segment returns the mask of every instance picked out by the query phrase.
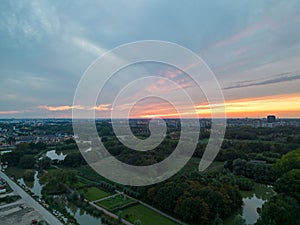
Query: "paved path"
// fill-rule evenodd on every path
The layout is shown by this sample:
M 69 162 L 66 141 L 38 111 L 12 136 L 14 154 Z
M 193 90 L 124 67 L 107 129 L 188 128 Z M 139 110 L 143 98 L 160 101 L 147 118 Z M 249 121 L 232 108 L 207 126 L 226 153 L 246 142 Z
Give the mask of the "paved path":
M 13 192 L 9 192 L 11 193 L 0 194 L 0 198 L 3 198 L 7 196 L 12 196 L 16 194 Z
M 47 210 L 43 207 L 34 199 L 20 187 L 11 180 L 7 175 L 0 171 L 0 177 L 1 177 L 6 180 L 6 181 L 14 191 L 20 195 L 27 205 L 33 208 L 51 225 L 63 225 L 58 219 Z
M 117 193 L 118 194 L 111 195 L 97 200 L 93 201 L 94 203 L 103 201 L 110 198 L 114 197 L 118 195 L 121 195 Z
M 24 200 L 22 199 L 20 199 L 16 201 L 11 203 L 2 205 L 0 206 L 0 210 L 4 208 L 11 207 L 19 206 L 24 204 Z

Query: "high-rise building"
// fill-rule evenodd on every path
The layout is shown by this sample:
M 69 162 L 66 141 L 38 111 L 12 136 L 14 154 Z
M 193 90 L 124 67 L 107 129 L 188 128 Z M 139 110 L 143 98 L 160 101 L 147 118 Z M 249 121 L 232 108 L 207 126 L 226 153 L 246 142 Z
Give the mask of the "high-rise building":
M 267 117 L 267 121 L 268 123 L 272 123 L 276 121 L 276 116 L 274 115 L 268 115 Z

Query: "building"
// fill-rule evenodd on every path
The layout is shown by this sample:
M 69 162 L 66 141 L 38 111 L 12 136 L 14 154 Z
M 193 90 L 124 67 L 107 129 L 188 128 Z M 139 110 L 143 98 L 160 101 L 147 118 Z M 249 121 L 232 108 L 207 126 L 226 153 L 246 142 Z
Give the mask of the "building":
M 276 121 L 276 116 L 274 115 L 268 115 L 267 117 L 267 121 L 268 123 L 272 123 Z
M 253 120 L 252 121 L 252 127 L 257 128 L 262 127 L 262 120 L 260 119 L 255 119 Z

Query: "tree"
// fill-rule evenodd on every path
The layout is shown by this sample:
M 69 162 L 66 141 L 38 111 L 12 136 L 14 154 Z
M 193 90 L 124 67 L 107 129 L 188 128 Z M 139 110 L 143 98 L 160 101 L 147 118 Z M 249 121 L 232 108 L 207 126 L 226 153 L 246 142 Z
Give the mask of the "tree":
M 203 225 L 208 224 L 208 218 L 209 208 L 205 201 L 200 197 L 189 197 L 185 198 L 180 198 L 176 206 L 175 210 L 178 215 L 185 221 L 194 222 L 200 225 Z
M 219 214 L 217 212 L 215 219 L 214 220 L 214 224 L 217 225 L 223 225 L 223 220 L 221 219 Z
M 287 196 L 283 194 L 278 194 L 265 203 L 262 208 L 261 211 L 260 217 L 257 223 L 259 225 L 270 225 L 275 223 L 277 225 L 299 225 L 300 221 L 300 214 L 299 216 L 300 209 L 299 205 L 295 199 L 291 197 Z
M 147 199 L 151 202 L 153 203 L 155 198 L 156 193 L 156 189 L 157 188 L 153 187 L 149 189 L 148 188 L 147 195 Z
M 251 180 L 247 178 L 240 176 L 242 177 L 238 177 L 236 181 L 236 183 L 240 189 L 240 190 L 244 191 L 248 191 L 252 190 L 254 186 L 254 182 Z
M 44 170 L 50 168 L 51 164 L 51 159 L 48 157 L 44 157 L 38 162 L 39 168 L 40 170 Z
M 158 190 L 155 199 L 156 204 L 157 202 L 158 207 L 168 212 L 168 213 L 172 213 L 176 205 L 177 200 L 184 192 L 184 188 L 187 187 L 185 183 L 167 182 L 165 185 Z
M 43 188 L 43 192 L 50 193 L 50 194 L 53 193 L 53 194 L 57 193 L 61 193 L 66 191 L 67 185 L 70 185 L 75 183 L 79 180 L 78 179 L 75 172 L 66 170 L 52 170 L 43 175 L 40 180 L 42 183 L 46 183 L 46 184 Z
M 63 162 L 63 165 L 69 167 L 78 167 L 82 165 L 85 165 L 86 163 L 86 162 L 83 157 L 81 153 L 70 153 L 72 154 L 68 154 L 65 158 Z
M 288 172 L 278 179 L 274 185 L 274 190 L 279 193 L 286 193 L 284 194 L 294 197 L 300 204 L 300 169 L 295 169 Z
M 9 166 L 18 166 L 21 158 L 23 155 L 23 153 L 14 151 L 10 152 L 0 155 L 2 163 L 3 162 L 7 162 Z
M 24 142 L 17 144 L 16 147 L 16 151 L 21 152 L 24 154 L 28 151 L 29 151 L 30 147 L 31 146 L 27 143 L 22 143 Z
M 283 156 L 282 155 L 281 159 L 276 162 L 274 166 L 275 169 L 278 174 L 281 175 L 293 169 L 300 169 L 300 149 L 299 149 L 289 152 Z
M 134 223 L 134 225 L 142 225 L 142 222 L 140 220 L 136 220 Z
M 30 169 L 34 168 L 35 160 L 34 156 L 30 155 L 25 155 L 20 158 L 19 166 L 25 169 Z
M 246 225 L 246 222 L 240 214 L 238 214 L 234 219 L 234 225 Z

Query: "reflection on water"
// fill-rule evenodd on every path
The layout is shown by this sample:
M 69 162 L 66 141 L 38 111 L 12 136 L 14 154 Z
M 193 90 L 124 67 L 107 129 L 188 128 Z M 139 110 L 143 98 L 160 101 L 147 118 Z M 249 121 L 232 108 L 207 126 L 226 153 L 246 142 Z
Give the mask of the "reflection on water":
M 259 218 L 259 214 L 257 212 L 257 208 L 261 208 L 264 203 L 272 197 L 275 193 L 273 190 L 272 186 L 268 185 L 260 184 L 256 184 L 253 190 L 249 192 L 242 192 L 243 200 L 244 203 L 243 208 L 242 215 L 245 220 L 246 220 L 246 224 L 252 224 L 256 223 L 257 219 Z
M 79 208 L 77 208 L 74 210 L 72 210 L 68 207 L 66 207 L 66 210 L 76 219 L 79 224 L 84 225 L 88 224 L 91 225 L 101 225 L 101 218 L 96 218 L 87 213 L 83 210 Z
M 101 222 L 101 218 L 97 218 L 88 213 L 84 210 L 80 208 L 79 208 L 74 204 L 70 202 L 63 196 L 57 196 L 58 199 L 60 199 L 60 204 L 62 204 L 64 206 L 68 213 L 70 213 L 77 221 L 80 225 L 105 225 Z
M 32 182 L 25 182 L 23 178 L 18 179 L 18 182 L 22 185 L 24 185 L 29 188 L 31 192 L 35 194 L 36 196 L 41 197 L 42 197 L 42 194 L 41 193 L 43 185 L 40 184 L 38 176 L 38 171 L 36 171 L 34 177 L 34 181 Z
M 254 195 L 254 197 L 250 198 L 244 198 L 243 201 L 244 202 L 243 211 L 242 215 L 245 220 L 246 220 L 246 224 L 254 224 L 257 220 L 259 218 L 259 214 L 257 212 L 257 208 L 261 208 L 265 201 L 261 199 Z
M 71 215 L 76 219 L 79 224 L 84 225 L 88 224 L 89 225 L 103 225 L 102 221 L 101 223 L 101 218 L 97 218 L 91 215 L 84 210 L 78 207 L 72 203 L 67 201 L 66 197 L 62 196 L 57 196 L 58 199 L 60 199 L 60 204 L 62 204 Z M 40 184 L 38 176 L 38 171 L 36 171 L 34 177 L 34 181 L 32 182 L 25 182 L 23 178 L 18 179 L 18 183 L 21 185 L 25 185 L 31 192 L 40 197 L 42 197 L 41 193 L 43 185 Z
M 50 158 L 52 160 L 57 160 L 61 161 L 65 159 L 66 155 L 63 155 L 62 151 L 59 155 L 56 153 L 56 150 L 49 150 L 51 151 L 47 151 L 46 156 Z

